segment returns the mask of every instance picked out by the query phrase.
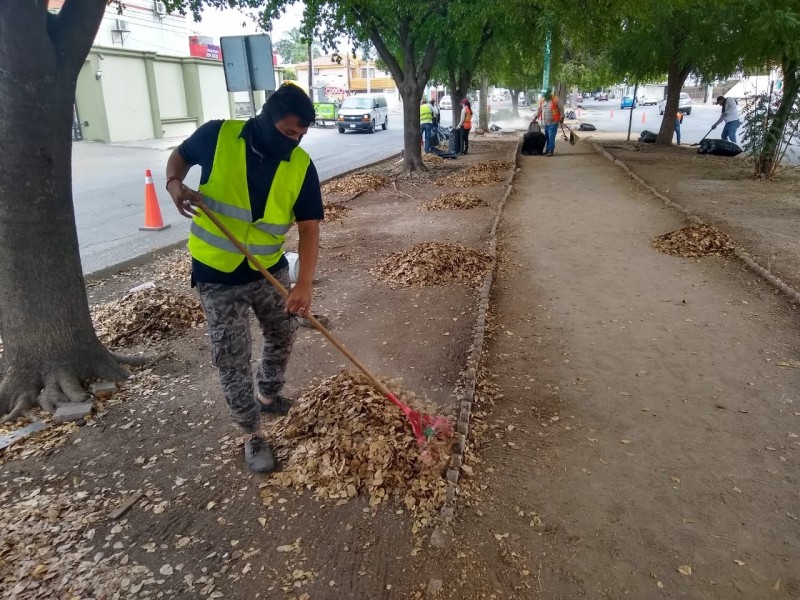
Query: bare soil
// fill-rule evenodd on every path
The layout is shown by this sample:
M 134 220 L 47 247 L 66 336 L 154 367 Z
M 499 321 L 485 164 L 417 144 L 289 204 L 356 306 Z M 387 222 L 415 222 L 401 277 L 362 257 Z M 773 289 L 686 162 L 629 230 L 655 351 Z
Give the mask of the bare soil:
M 138 488 L 149 494 L 117 523 L 104 518 L 86 524 L 83 539 L 90 547 L 80 576 L 136 564 L 148 570 L 134 574 L 123 598 L 401 599 L 431 597 L 457 599 L 800 599 L 800 356 L 797 307 L 728 256 L 682 258 L 655 251 L 650 241 L 686 223 L 586 144 L 558 144 L 556 157 L 524 157 L 498 232 L 501 256 L 495 276 L 479 393 L 453 522 L 431 541 L 432 523 L 419 523 L 402 507 L 371 509 L 362 497 L 340 506 L 287 492 L 264 506 L 259 489 L 269 476 L 253 476 L 243 467 L 236 429 L 229 425 L 203 328 L 167 343 L 167 358 L 132 383 L 138 391 L 131 400 L 106 407 L 93 423 L 63 436 L 65 444 L 24 460 L 0 454 L 5 505 L 46 492 L 85 492 L 111 510 Z M 510 144 L 477 139 L 468 157 L 436 166 L 435 171 L 353 198 L 329 198 L 352 207 L 340 222 L 326 223 L 314 311 L 330 317 L 332 330 L 381 376 L 402 377 L 405 386 L 451 413 L 475 322 L 476 290 L 468 284 L 394 289 L 369 273 L 382 258 L 427 240 L 484 248 L 504 185 L 467 188 L 487 204 L 470 210 L 425 212 L 417 209 L 446 190 L 431 183 L 470 162 L 510 158 Z M 756 196 L 754 190 L 792 190 L 792 182 L 748 182 L 743 164 L 707 162 L 680 149 L 660 154 L 624 147 L 625 161 L 682 206 L 702 208 L 737 243 L 770 257 L 779 250 L 788 274 L 797 264 L 789 253 L 792 222 L 779 214 L 793 206 L 790 192 Z M 338 371 L 345 361 L 312 330 L 302 330 L 289 369 L 290 392 Z M 96 300 L 109 299 L 152 276 L 138 269 L 90 290 Z M 9 549 L 0 544 L 0 573 L 7 573 Z M 44 597 L 27 589 L 18 598 Z M 751 185 L 752 199 L 737 194 Z
M 796 267 L 800 262 L 800 168 L 788 168 L 769 181 L 753 179 L 752 163 L 743 155 L 734 158 L 697 154 L 696 149 L 688 146 L 661 147 L 633 142 L 616 142 L 602 144 L 613 156 L 623 161 L 649 184 L 707 222 L 730 234 L 753 258 L 796 289 L 800 289 L 800 273 Z

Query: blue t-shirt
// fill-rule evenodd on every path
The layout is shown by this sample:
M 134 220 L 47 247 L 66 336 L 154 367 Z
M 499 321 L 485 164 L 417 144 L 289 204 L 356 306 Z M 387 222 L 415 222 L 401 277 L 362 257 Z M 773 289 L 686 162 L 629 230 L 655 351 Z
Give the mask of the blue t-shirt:
M 261 149 L 252 134 L 253 124 L 252 118 L 244 126 L 240 136 L 246 140 L 246 161 L 247 181 L 253 222 L 263 217 L 269 192 L 277 170 L 281 160 L 271 155 L 268 148 Z M 219 134 L 223 120 L 213 120 L 202 125 L 178 147 L 179 154 L 189 165 L 201 165 L 201 185 L 207 182 L 211 173 Z M 324 216 L 323 205 L 318 174 L 312 160 L 309 165 L 301 190 L 293 208 L 295 221 L 322 220 Z M 192 258 L 192 285 L 199 283 L 215 283 L 231 285 L 244 284 L 259 280 L 263 276 L 248 265 L 247 260 L 243 257 L 240 265 L 231 273 L 222 272 Z M 268 269 L 271 273 L 275 273 L 289 264 L 283 255 L 277 263 Z

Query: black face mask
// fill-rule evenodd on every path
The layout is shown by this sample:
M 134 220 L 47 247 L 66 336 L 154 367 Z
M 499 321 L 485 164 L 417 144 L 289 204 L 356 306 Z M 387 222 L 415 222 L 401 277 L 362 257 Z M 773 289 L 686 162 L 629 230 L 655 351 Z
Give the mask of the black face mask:
M 300 144 L 299 140 L 295 140 L 288 137 L 279 131 L 275 126 L 271 118 L 262 112 L 255 120 L 254 135 L 257 141 L 256 145 L 266 153 L 280 160 L 289 160 L 293 151 Z

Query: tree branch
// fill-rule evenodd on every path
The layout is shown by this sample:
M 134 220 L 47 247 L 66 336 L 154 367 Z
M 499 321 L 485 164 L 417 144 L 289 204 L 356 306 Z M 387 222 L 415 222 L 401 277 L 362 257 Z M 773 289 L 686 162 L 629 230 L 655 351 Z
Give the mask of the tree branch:
M 48 28 L 50 36 L 58 51 L 60 68 L 71 80 L 76 78 L 91 47 L 101 22 L 107 4 L 106 0 L 66 0 L 60 12 L 56 15 L 48 15 Z
M 368 29 L 368 34 L 378 53 L 389 69 L 396 82 L 400 83 L 404 82 L 404 73 L 396 58 L 388 48 L 380 34 L 372 24 Z
M 417 83 L 420 88 L 427 84 L 434 64 L 438 48 L 434 40 L 430 40 L 426 48 L 417 77 Z

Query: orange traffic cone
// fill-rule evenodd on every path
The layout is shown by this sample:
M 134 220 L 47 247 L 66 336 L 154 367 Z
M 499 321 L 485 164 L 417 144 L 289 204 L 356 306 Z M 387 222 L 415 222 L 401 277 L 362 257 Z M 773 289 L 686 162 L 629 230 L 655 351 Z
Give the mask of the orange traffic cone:
M 160 209 L 157 195 L 153 181 L 151 171 L 147 169 L 145 175 L 145 224 L 138 230 L 145 231 L 159 231 L 170 227 L 170 224 L 164 224 Z
M 642 112 L 641 123 L 645 124 L 646 120 L 645 112 Z

